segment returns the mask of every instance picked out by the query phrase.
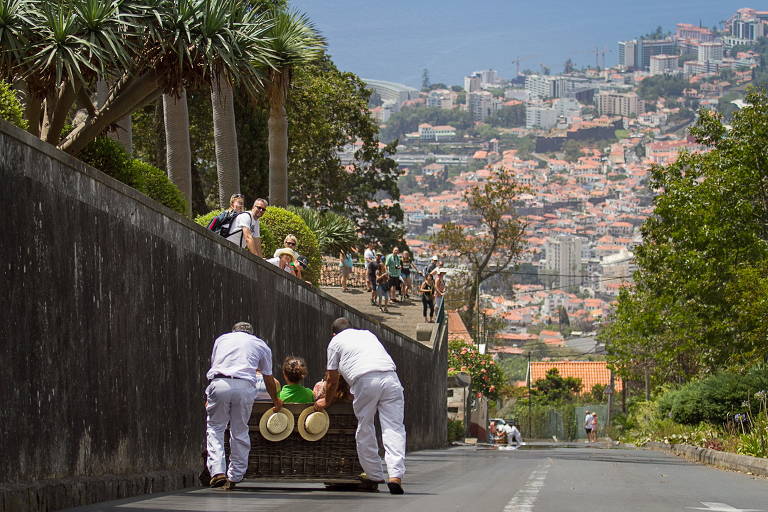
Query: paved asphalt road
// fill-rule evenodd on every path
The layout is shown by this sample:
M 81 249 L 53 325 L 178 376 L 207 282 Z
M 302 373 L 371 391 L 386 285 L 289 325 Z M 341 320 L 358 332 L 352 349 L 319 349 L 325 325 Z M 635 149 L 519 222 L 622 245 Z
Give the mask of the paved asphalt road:
M 585 512 L 633 512 L 710 510 L 727 512 L 768 510 L 768 480 L 691 463 L 673 456 L 642 450 L 583 448 L 558 448 L 499 451 L 461 447 L 445 450 L 425 451 L 408 454 L 404 496 L 391 496 L 382 484 L 380 494 L 325 491 L 321 485 L 256 482 L 242 485 L 233 491 L 193 489 L 173 493 L 152 495 L 73 509 L 82 512 L 104 511 L 141 512 L 161 511 L 208 512 L 228 511 L 331 512 L 347 511 L 378 512 L 486 511 L 493 512 L 564 511 Z

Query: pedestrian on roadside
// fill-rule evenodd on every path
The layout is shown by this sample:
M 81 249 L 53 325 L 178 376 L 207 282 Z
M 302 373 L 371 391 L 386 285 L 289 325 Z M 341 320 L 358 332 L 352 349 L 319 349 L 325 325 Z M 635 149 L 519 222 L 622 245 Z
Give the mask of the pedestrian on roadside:
M 587 410 L 586 415 L 584 421 L 584 427 L 587 438 L 587 442 L 592 442 L 592 417 L 591 412 Z
M 369 288 L 371 295 L 371 305 L 377 305 L 377 275 L 379 267 L 383 265 L 382 260 L 382 254 L 380 251 L 375 254 L 375 259 L 367 263 L 366 266 Z
M 406 430 L 403 423 L 404 409 L 403 388 L 396 373 L 396 365 L 376 336 L 369 331 L 353 329 L 347 318 L 337 318 L 332 325 L 332 337 L 327 350 L 327 361 L 328 381 L 325 397 L 317 400 L 314 407 L 321 411 L 333 403 L 340 375 L 349 383 L 353 397 L 353 409 L 357 420 L 356 441 L 358 458 L 365 473 L 361 477 L 363 489 L 376 490 L 379 484 L 385 482 L 376 434 L 374 419 L 378 412 L 388 474 L 387 484 L 391 494 L 403 494 L 402 481 L 405 471 Z
M 514 425 L 511 421 L 507 421 L 503 427 L 506 437 L 506 443 L 509 447 L 513 442 L 519 446 L 523 444 L 522 437 L 520 432 L 516 425 Z
M 423 281 L 419 290 L 422 295 L 423 314 L 425 323 L 433 323 L 434 309 L 434 280 L 432 274 L 428 274 Z M 427 317 L 427 312 L 429 309 L 429 317 Z
M 352 257 L 350 253 L 342 249 L 339 255 L 340 262 L 339 264 L 341 276 L 341 282 L 342 292 L 347 292 L 347 284 L 349 275 L 352 273 L 354 263 Z
M 246 248 L 253 254 L 263 258 L 262 251 L 259 220 L 267 210 L 268 206 L 268 200 L 261 198 L 257 198 L 254 202 L 252 209 L 239 214 L 234 220 L 230 229 L 230 233 L 227 239 L 243 248 Z
M 592 412 L 592 421 L 591 425 L 592 431 L 591 430 L 592 440 L 593 442 L 597 442 L 598 428 L 599 424 L 598 423 L 598 416 L 596 412 Z
M 376 292 L 379 309 L 383 312 L 388 312 L 389 294 L 388 292 L 390 283 L 390 277 L 386 266 L 382 263 L 377 266 L 376 283 Z
M 272 373 L 272 353 L 266 342 L 254 336 L 251 324 L 244 322 L 237 322 L 231 332 L 218 337 L 214 342 L 211 358 L 211 366 L 206 375 L 210 382 L 206 389 L 207 435 L 207 467 L 211 475 L 210 486 L 231 490 L 242 480 L 247 468 L 250 443 L 248 423 L 257 391 L 257 372 L 261 372 L 266 390 L 273 402 L 275 413 L 281 409 L 283 403 L 278 397 Z M 224 447 L 224 434 L 228 425 L 230 433 L 230 460 L 227 468 Z
M 401 283 L 400 279 L 401 271 L 401 260 L 399 254 L 399 247 L 394 247 L 389 255 L 386 256 L 385 263 L 389 277 L 389 297 L 392 303 L 397 303 L 398 301 L 396 295 L 401 289 Z
M 445 277 L 447 270 L 442 267 L 438 267 L 435 272 L 435 280 L 434 284 L 435 296 L 435 310 L 439 313 L 447 288 Z
M 437 255 L 433 255 L 429 264 L 425 269 L 424 272 L 424 277 L 425 277 L 433 272 L 432 271 L 438 266 L 438 257 Z
M 364 261 L 366 270 L 368 270 L 370 264 L 376 261 L 376 257 L 375 244 L 373 241 L 369 241 L 366 248 L 364 252 Z M 370 279 L 366 282 L 367 290 L 368 292 L 375 291 L 375 284 L 371 283 Z
M 413 264 L 409 251 L 403 251 L 401 259 L 401 285 L 400 296 L 401 300 L 410 299 L 409 295 L 412 285 L 412 280 L 411 276 Z
M 488 443 L 491 444 L 495 444 L 495 440 L 497 433 L 496 421 L 490 421 L 487 438 L 488 438 Z

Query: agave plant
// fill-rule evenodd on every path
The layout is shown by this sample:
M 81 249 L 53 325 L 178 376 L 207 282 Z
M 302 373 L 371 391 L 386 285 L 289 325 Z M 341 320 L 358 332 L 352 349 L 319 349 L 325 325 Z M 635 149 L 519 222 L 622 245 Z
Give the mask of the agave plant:
M 301 217 L 307 225 L 317 236 L 321 253 L 325 255 L 337 256 L 341 250 L 347 251 L 356 246 L 359 240 L 357 227 L 353 221 L 343 216 L 333 212 L 322 212 L 309 208 L 289 207 L 289 210 Z

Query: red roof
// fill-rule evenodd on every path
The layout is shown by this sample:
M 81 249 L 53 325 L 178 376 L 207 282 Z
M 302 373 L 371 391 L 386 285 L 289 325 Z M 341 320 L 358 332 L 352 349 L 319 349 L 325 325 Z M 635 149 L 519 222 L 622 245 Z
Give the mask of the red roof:
M 559 361 L 555 362 L 531 362 L 529 369 L 532 383 L 536 383 L 536 380 L 545 378 L 548 371 L 553 368 L 557 368 L 561 377 L 571 377 L 580 378 L 582 382 L 582 393 L 591 392 L 592 388 L 595 384 L 608 385 L 610 382 L 610 372 L 605 361 Z M 623 384 L 620 378 L 617 375 L 614 380 L 615 391 L 621 391 Z

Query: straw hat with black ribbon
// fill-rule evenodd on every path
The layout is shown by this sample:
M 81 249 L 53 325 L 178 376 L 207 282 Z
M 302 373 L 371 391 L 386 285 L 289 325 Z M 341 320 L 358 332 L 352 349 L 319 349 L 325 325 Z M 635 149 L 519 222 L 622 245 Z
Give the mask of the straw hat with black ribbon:
M 303 410 L 300 414 L 297 423 L 297 429 L 302 438 L 308 441 L 318 441 L 326 435 L 330 425 L 330 419 L 327 411 L 316 411 L 312 405 Z
M 275 412 L 273 408 L 269 408 L 262 416 L 259 422 L 259 431 L 264 438 L 270 441 L 280 441 L 287 438 L 293 430 L 295 420 L 292 412 L 286 408 L 282 408 L 279 412 Z

